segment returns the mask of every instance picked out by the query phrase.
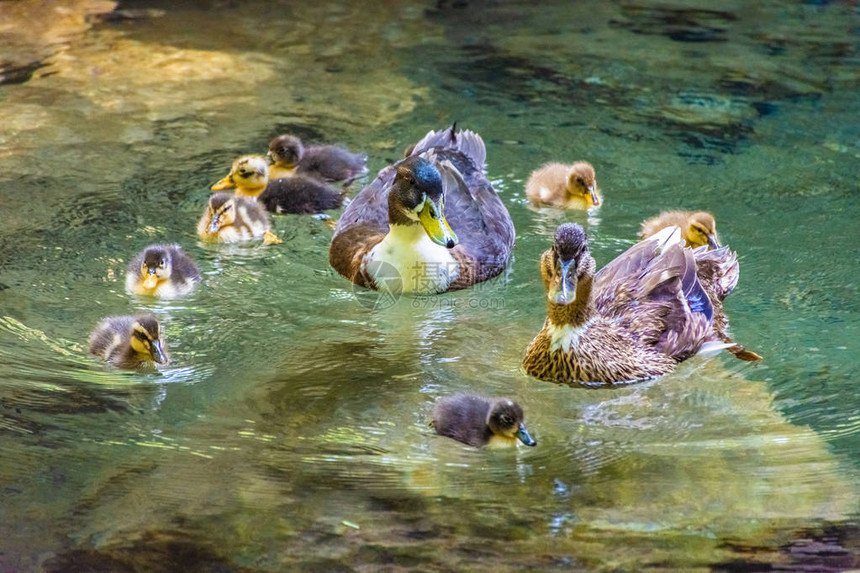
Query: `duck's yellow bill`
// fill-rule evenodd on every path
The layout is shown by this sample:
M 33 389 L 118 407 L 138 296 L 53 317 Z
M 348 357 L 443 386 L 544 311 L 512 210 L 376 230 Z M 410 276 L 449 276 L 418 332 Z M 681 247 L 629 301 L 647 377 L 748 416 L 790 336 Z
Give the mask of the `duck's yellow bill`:
M 143 288 L 148 289 L 153 289 L 157 286 L 158 282 L 158 278 L 156 274 L 148 274 L 142 283 Z
M 228 189 L 235 187 L 234 183 L 230 174 L 217 182 L 209 188 L 213 191 L 218 191 Z
M 441 203 L 436 203 L 428 199 L 419 214 L 419 220 L 425 231 L 432 241 L 442 246 L 449 248 L 453 248 L 458 242 L 457 237 L 445 219 Z

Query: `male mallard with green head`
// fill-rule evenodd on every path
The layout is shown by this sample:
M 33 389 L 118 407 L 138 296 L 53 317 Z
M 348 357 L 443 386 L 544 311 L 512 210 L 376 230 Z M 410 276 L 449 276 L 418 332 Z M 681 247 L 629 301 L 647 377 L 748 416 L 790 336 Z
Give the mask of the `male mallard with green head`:
M 525 427 L 523 410 L 520 405 L 507 398 L 498 398 L 491 401 L 475 395 L 467 394 L 457 394 L 440 400 L 433 409 L 431 425 L 436 433 L 475 447 L 481 447 L 487 445 L 491 447 L 504 447 L 517 446 L 519 441 L 528 446 L 535 446 L 536 442 Z
M 420 294 L 432 294 L 465 288 L 498 275 L 507 266 L 515 236 L 513 223 L 507 210 L 484 173 L 487 149 L 479 135 L 470 131 L 456 131 L 452 128 L 430 133 L 412 147 L 410 156 L 382 170 L 374 181 L 358 194 L 341 216 L 330 246 L 330 264 L 342 275 L 358 285 L 376 289 L 396 271 L 402 282 L 402 291 Z
M 679 228 L 672 227 L 636 244 L 595 274 L 596 264 L 589 251 L 587 236 L 580 225 L 568 223 L 558 227 L 551 248 L 541 256 L 541 272 L 546 292 L 548 316 L 541 331 L 529 345 L 523 363 L 526 372 L 540 379 L 568 383 L 621 383 L 645 379 L 670 372 L 676 364 L 702 351 L 727 347 L 732 343 L 719 344 L 720 334 L 715 329 L 712 299 L 721 301 L 736 286 L 738 271 L 736 256 L 726 247 L 709 255 L 716 264 L 700 271 L 709 274 L 707 284 L 713 292 L 706 292 L 696 260 L 707 252 L 703 249 L 695 251 L 683 246 Z
M 117 368 L 132 369 L 149 366 L 154 363 L 167 364 L 168 360 L 160 334 L 160 325 L 154 316 L 145 314 L 144 315 L 107 317 L 101 321 L 90 335 L 89 344 L 89 352 L 98 356 Z
M 303 175 L 282 179 L 271 178 L 268 162 L 262 156 L 249 155 L 241 157 L 234 161 L 229 174 L 211 186 L 212 191 L 217 191 L 235 188 L 237 196 L 258 200 L 270 212 L 281 214 L 316 214 L 327 210 L 340 208 L 344 200 L 344 193 L 334 190 L 324 183 Z

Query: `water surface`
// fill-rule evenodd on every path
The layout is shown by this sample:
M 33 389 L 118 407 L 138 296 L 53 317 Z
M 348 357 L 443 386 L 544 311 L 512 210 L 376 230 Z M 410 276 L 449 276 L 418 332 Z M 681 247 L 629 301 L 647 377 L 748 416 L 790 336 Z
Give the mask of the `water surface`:
M 841 3 L 673 3 L 381 2 L 356 3 L 200 2 L 179 8 L 168 2 L 30 2 L 0 3 L 0 447 L 0 570 L 221 571 L 532 570 L 757 570 L 772 567 L 843 570 L 857 565 L 858 405 L 855 389 L 860 319 L 857 248 L 860 75 L 857 7 Z M 518 241 L 509 273 L 474 289 L 375 310 L 326 264 L 330 229 L 308 217 L 276 217 L 281 246 L 219 249 L 198 244 L 194 229 L 211 185 L 241 153 L 262 151 L 271 136 L 288 131 L 314 141 L 335 141 L 369 153 L 372 174 L 399 156 L 406 144 L 454 122 L 479 132 L 487 143 L 489 172 L 517 224 Z M 545 317 L 537 260 L 559 222 L 584 223 L 600 266 L 633 244 L 641 219 L 668 208 L 707 209 L 716 215 L 722 239 L 741 255 L 741 281 L 727 303 L 735 337 L 766 358 L 754 366 L 725 355 L 691 360 L 661 380 L 619 389 L 584 390 L 531 380 L 520 371 L 521 354 Z M 511 451 L 476 451 L 433 435 L 426 423 L 435 399 L 462 390 L 517 398 L 539 446 Z M 111 371 L 86 354 L 86 336 L 101 317 L 141 310 L 157 313 L 173 360 L 159 375 Z M 199 261 L 205 281 L 193 296 L 169 303 L 124 294 L 125 264 L 145 244 L 178 241 Z M 523 182 L 542 161 L 577 159 L 594 162 L 606 204 L 592 214 L 537 212 L 524 205 Z

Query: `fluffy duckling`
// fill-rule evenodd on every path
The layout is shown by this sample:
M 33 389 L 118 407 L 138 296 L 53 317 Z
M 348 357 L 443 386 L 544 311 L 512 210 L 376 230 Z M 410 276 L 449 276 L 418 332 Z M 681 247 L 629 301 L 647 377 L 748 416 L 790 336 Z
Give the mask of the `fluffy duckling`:
M 267 244 L 283 242 L 270 231 L 270 225 L 267 214 L 256 201 L 228 193 L 215 193 L 210 197 L 205 211 L 198 224 L 197 233 L 205 241 L 215 241 L 232 243 L 261 239 Z
M 534 171 L 527 182 L 526 187 L 526 195 L 533 205 L 540 207 L 550 207 L 585 210 L 601 205 L 601 195 L 597 187 L 595 172 L 593 166 L 586 162 L 577 162 L 571 165 L 556 163 L 549 163 Z
M 270 168 L 265 158 L 255 155 L 239 157 L 233 164 L 230 173 L 211 187 L 213 191 L 235 188 L 237 196 L 256 199 L 269 211 L 280 214 L 316 214 L 324 211 L 341 207 L 345 195 L 310 177 L 302 175 L 280 179 L 270 178 Z
M 706 212 L 671 211 L 662 213 L 658 216 L 644 221 L 640 231 L 640 239 L 648 238 L 666 227 L 677 226 L 681 229 L 686 245 L 694 248 L 706 245 L 711 249 L 716 249 L 720 247 L 715 220 L 711 214 Z
M 274 163 L 270 177 L 275 179 L 297 175 L 306 175 L 330 182 L 344 181 L 344 186 L 348 186 L 352 181 L 368 172 L 366 155 L 353 153 L 341 147 L 332 145 L 312 146 L 305 148 L 300 139 L 290 135 L 280 135 L 269 142 L 269 156 Z
M 173 244 L 162 244 L 158 245 L 150 245 L 132 259 L 129 265 L 126 280 L 126 288 L 129 293 L 141 295 L 148 295 L 168 298 L 185 295 L 192 291 L 200 279 L 200 273 L 193 260 L 182 251 L 179 245 Z
M 167 364 L 168 360 L 160 334 L 159 323 L 153 315 L 137 315 L 135 316 L 114 316 L 103 319 L 92 332 L 89 339 L 89 351 L 116 367 L 126 369 L 134 369 L 144 366 L 150 366 L 154 363 Z
M 641 380 L 671 372 L 676 364 L 700 352 L 732 347 L 735 343 L 724 339 L 725 315 L 715 311 L 713 301 L 721 302 L 736 287 L 739 270 L 736 255 L 726 247 L 713 251 L 684 248 L 679 228 L 671 227 L 633 246 L 597 272 L 584 230 L 577 224 L 567 223 L 558 227 L 551 248 L 541 256 L 541 273 L 545 287 L 548 316 L 542 329 L 528 347 L 523 363 L 526 372 L 539 379 L 567 383 L 600 383 L 609 384 Z
M 492 447 L 517 446 L 517 440 L 528 446 L 535 446 L 536 442 L 529 434 L 524 423 L 524 415 L 521 406 L 507 398 L 498 398 L 491 401 L 478 396 L 467 394 L 457 394 L 440 400 L 433 409 L 431 425 L 439 435 L 449 437 L 466 444 L 477 447 L 488 445 Z

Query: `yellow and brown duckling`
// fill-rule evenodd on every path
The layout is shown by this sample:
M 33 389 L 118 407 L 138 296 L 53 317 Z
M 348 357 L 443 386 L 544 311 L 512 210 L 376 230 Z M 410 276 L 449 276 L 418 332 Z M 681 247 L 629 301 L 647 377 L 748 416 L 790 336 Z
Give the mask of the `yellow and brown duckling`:
M 623 383 L 654 377 L 670 372 L 676 364 L 698 353 L 733 346 L 732 342 L 723 342 L 715 324 L 715 312 L 712 300 L 722 301 L 736 285 L 738 272 L 736 255 L 725 247 L 716 251 L 694 250 L 684 247 L 679 228 L 672 227 L 636 244 L 596 273 L 596 264 L 589 251 L 587 236 L 580 225 L 568 223 L 558 227 L 551 248 L 541 256 L 541 272 L 546 292 L 548 316 L 542 329 L 528 347 L 523 365 L 527 373 L 540 379 L 565 383 Z M 714 263 L 700 267 L 697 260 L 706 255 Z
M 159 323 L 153 315 L 136 315 L 134 316 L 114 316 L 103 319 L 92 332 L 89 339 L 89 352 L 98 356 L 117 368 L 132 369 L 159 364 L 169 363 L 161 337 Z
M 199 270 L 193 260 L 183 252 L 180 246 L 175 244 L 149 245 L 130 261 L 126 278 L 126 285 L 127 291 L 133 294 L 156 296 L 166 298 L 182 296 L 191 292 L 199 281 L 201 277 Z
M 592 165 L 586 162 L 577 162 L 571 165 L 559 163 L 549 163 L 534 171 L 528 180 L 526 186 L 526 196 L 532 204 L 538 207 L 552 207 L 566 209 L 577 209 L 586 210 L 600 205 L 602 200 L 600 192 L 597 186 L 595 171 Z
M 233 163 L 230 173 L 210 187 L 214 191 L 225 190 L 235 187 L 237 196 L 256 199 L 270 212 L 281 214 L 318 214 L 324 211 L 341 207 L 344 200 L 344 193 L 333 189 L 327 185 L 311 177 L 300 175 L 288 178 L 276 179 L 270 177 L 270 168 L 265 158 L 257 155 L 242 156 Z
M 266 244 L 281 243 L 280 239 L 271 232 L 268 216 L 264 209 L 255 200 L 228 193 L 222 192 L 211 195 L 203 215 L 199 221 L 197 231 L 200 238 L 205 241 L 213 241 L 229 243 L 245 242 L 260 239 Z
M 366 165 L 367 158 L 365 154 L 353 153 L 339 146 L 327 145 L 305 147 L 299 138 L 291 135 L 280 135 L 269 142 L 269 156 L 273 163 L 270 175 L 272 180 L 299 175 L 304 175 L 330 182 L 344 182 L 344 186 L 348 186 L 352 181 L 368 172 Z
M 330 263 L 340 274 L 358 285 L 370 288 L 425 294 L 432 294 L 461 289 L 492 278 L 504 270 L 509 260 L 515 237 L 515 230 L 509 213 L 485 174 L 486 148 L 479 134 L 453 128 L 430 132 L 412 147 L 410 156 L 380 171 L 377 177 L 354 198 L 339 219 L 329 250 Z
M 719 239 L 717 233 L 715 219 L 709 212 L 669 211 L 647 220 L 642 223 L 640 234 L 641 239 L 648 238 L 666 227 L 677 226 L 681 229 L 686 245 L 694 248 L 706 245 L 711 249 L 716 249 L 720 247 Z
M 536 442 L 527 431 L 524 421 L 524 414 L 520 405 L 507 398 L 498 398 L 491 401 L 475 395 L 467 394 L 458 394 L 440 399 L 433 409 L 431 425 L 436 433 L 475 447 L 489 446 L 494 447 L 518 446 L 518 441 L 528 446 L 535 446 Z

